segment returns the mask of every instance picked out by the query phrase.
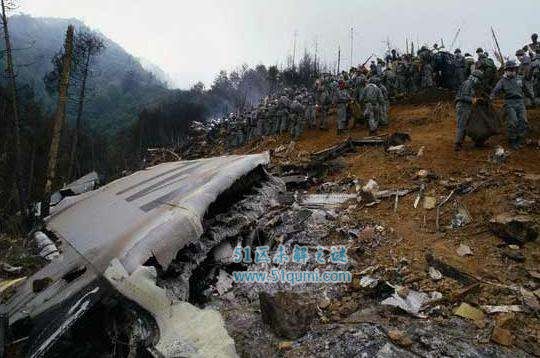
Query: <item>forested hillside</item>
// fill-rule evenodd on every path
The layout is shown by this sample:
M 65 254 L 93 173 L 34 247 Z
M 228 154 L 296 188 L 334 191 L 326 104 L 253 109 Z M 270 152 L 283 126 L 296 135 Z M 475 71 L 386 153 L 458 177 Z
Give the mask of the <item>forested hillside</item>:
M 85 24 L 76 19 L 36 18 L 25 15 L 14 15 L 9 21 L 18 84 L 31 88 L 46 112 L 50 112 L 54 109 L 55 101 L 54 95 L 47 92 L 42 78 L 53 68 L 51 60 L 62 47 L 66 29 L 69 24 L 74 25 L 76 32 L 89 31 L 103 39 L 105 47 L 103 52 L 92 59 L 91 70 L 89 77 L 85 113 L 85 121 L 91 129 L 97 129 L 100 133 L 113 134 L 133 123 L 141 109 L 152 104 L 168 92 L 165 85 L 150 72 L 145 70 L 138 60 L 113 41 L 102 34 L 89 29 Z M 68 120 L 73 119 L 71 115 L 76 107 L 73 102 L 67 108 Z M 75 97 L 76 86 L 71 86 L 70 96 Z M 4 70 L 4 60 L 0 66 Z
M 138 60 L 109 38 L 76 19 L 36 18 L 25 15 L 16 15 L 8 18 L 9 40 L 12 50 L 6 52 L 6 41 L 0 44 L 0 70 L 7 75 L 0 78 L 0 113 L 8 120 L 0 122 L 0 203 L 0 217 L 9 217 L 14 212 L 32 202 L 44 200 L 50 192 L 91 171 L 97 171 L 106 182 L 142 166 L 149 148 L 170 147 L 179 148 L 187 144 L 190 123 L 225 117 L 232 112 L 243 112 L 256 106 L 262 98 L 284 87 L 305 85 L 311 87 L 317 72 L 314 60 L 306 53 L 297 65 L 280 70 L 276 66 L 254 65 L 242 65 L 232 70 L 217 71 L 214 81 L 208 86 L 200 82 L 189 89 L 169 89 L 166 83 L 168 75 L 155 66 Z M 11 57 L 13 64 L 11 70 L 7 67 Z

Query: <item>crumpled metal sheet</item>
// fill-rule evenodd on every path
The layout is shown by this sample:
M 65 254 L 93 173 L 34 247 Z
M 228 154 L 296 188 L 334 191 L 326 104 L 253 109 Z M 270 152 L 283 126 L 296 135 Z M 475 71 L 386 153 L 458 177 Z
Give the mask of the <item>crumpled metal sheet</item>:
M 408 290 L 406 297 L 403 297 L 398 294 L 398 292 L 394 292 L 392 295 L 381 302 L 382 305 L 387 305 L 397 307 L 401 309 L 406 312 L 418 317 L 426 317 L 420 313 L 424 307 L 424 305 L 430 302 L 442 298 L 441 294 L 437 292 L 431 292 L 430 295 L 425 293 L 412 290 Z
M 118 261 L 130 276 L 153 255 L 165 269 L 180 249 L 190 242 L 198 239 L 203 232 L 202 223 L 205 212 L 216 199 L 235 182 L 258 167 L 268 164 L 270 160 L 268 153 L 253 155 L 220 157 L 188 161 L 164 163 L 117 180 L 94 191 L 66 199 L 56 206 L 46 220 L 46 228 L 60 239 L 61 256 L 43 268 L 24 283 L 7 304 L 11 324 L 22 318 L 28 317 L 40 321 L 42 325 L 33 331 L 33 346 L 42 352 L 60 336 L 79 318 L 69 306 L 78 295 L 97 284 L 100 288 L 99 292 L 106 292 L 110 285 L 104 283 L 103 274 L 113 260 Z M 85 266 L 85 271 L 74 279 L 67 279 L 66 274 Z M 37 292 L 33 284 L 39 280 L 47 280 L 48 284 Z M 62 314 L 54 314 L 59 308 Z M 85 311 L 90 308 L 86 304 Z
M 138 172 L 108 184 L 70 206 L 54 214 L 48 219 L 47 228 L 69 243 L 83 256 L 91 258 L 93 266 L 101 273 L 105 270 L 112 258 L 118 258 L 130 274 L 153 255 L 163 267 L 167 267 L 179 249 L 202 234 L 201 222 L 205 212 L 212 202 L 238 179 L 260 165 L 266 165 L 269 161 L 268 153 L 245 156 L 230 156 L 206 159 L 165 163 L 149 169 Z
M 54 192 L 51 196 L 50 200 L 50 204 L 53 208 L 60 203 L 67 197 L 80 196 L 78 195 L 94 190 L 99 183 L 99 176 L 97 172 L 93 171 L 74 181 L 66 185 L 58 191 Z
M 301 196 L 299 200 L 299 204 L 303 206 L 310 207 L 337 207 L 346 202 L 350 200 L 357 200 L 357 194 L 341 193 L 326 193 L 324 194 L 310 194 Z
M 81 194 L 95 189 L 95 188 L 99 183 L 99 176 L 97 172 L 93 171 L 89 173 L 70 183 L 65 186 L 59 191 L 64 192 L 68 192 L 73 195 Z

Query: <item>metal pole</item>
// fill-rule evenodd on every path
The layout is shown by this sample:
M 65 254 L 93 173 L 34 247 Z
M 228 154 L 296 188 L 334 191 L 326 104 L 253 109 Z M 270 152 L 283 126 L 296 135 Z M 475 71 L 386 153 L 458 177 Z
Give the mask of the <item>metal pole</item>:
M 295 68 L 295 64 L 296 48 L 296 42 L 297 36 L 297 32 L 296 29 L 294 33 L 293 50 L 293 60 L 292 67 Z
M 317 73 L 317 64 L 318 48 L 318 39 L 319 38 L 315 37 L 315 56 L 314 61 L 315 73 Z
M 337 70 L 336 74 L 339 74 L 340 70 L 340 66 L 341 54 L 340 45 L 338 45 L 338 55 Z
M 353 27 L 351 27 L 351 40 L 350 57 L 350 67 L 353 67 Z

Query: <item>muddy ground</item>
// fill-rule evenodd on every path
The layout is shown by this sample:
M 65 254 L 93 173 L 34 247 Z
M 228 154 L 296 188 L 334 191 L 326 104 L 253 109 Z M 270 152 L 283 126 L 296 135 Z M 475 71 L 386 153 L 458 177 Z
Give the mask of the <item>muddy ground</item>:
M 371 207 L 358 203 L 343 210 L 350 219 L 347 226 L 360 228 L 361 234 L 352 240 L 333 231 L 320 242 L 324 245 L 344 244 L 350 247 L 365 247 L 350 268 L 356 278 L 351 285 L 342 285 L 329 304 L 319 308 L 319 314 L 306 335 L 296 340 L 279 338 L 261 322 L 258 301 L 255 295 L 242 300 L 243 288 L 235 288 L 235 302 L 221 303 L 228 330 L 235 340 L 241 356 L 415 356 L 528 356 L 540 354 L 540 323 L 538 312 L 525 303 L 519 289 L 539 293 L 538 270 L 540 266 L 539 240 L 513 247 L 489 230 L 489 220 L 499 213 L 527 214 L 538 220 L 540 157 L 539 145 L 540 109 L 529 110 L 529 119 L 532 132 L 528 146 L 518 151 L 509 151 L 504 134 L 491 138 L 486 147 L 477 148 L 468 140 L 463 151 L 456 153 L 453 149 L 455 122 L 453 106 L 450 102 L 435 102 L 427 105 L 409 104 L 392 104 L 390 112 L 391 124 L 379 133 L 405 132 L 412 136 L 404 154 L 392 154 L 379 147 L 361 147 L 337 160 L 340 168 L 331 171 L 327 177 L 317 179 L 307 192 L 320 192 L 323 183 L 333 182 L 338 191 L 354 192 L 354 186 L 345 185 L 355 179 L 361 184 L 373 178 L 383 190 L 425 187 L 424 196 L 433 196 L 439 205 L 452 191 L 465 185 L 472 188 L 469 193 L 454 194 L 440 209 L 437 223 L 437 209 L 425 209 L 421 200 L 415 210 L 416 192 L 400 197 L 397 204 L 392 196 Z M 367 130 L 361 127 L 341 136 L 335 135 L 335 122 L 333 117 L 329 131 L 308 130 L 293 146 L 286 135 L 251 144 L 235 151 L 240 154 L 275 149 L 274 165 L 304 163 L 311 154 L 344 141 L 347 137 L 358 138 L 368 136 Z M 360 286 L 359 281 L 365 268 L 373 277 L 420 292 L 440 292 L 444 298 L 424 320 L 398 310 L 381 306 L 378 299 Z M 520 305 L 524 312 L 486 314 L 481 321 L 457 317 L 453 311 L 464 302 L 478 308 L 484 305 Z M 427 273 L 430 266 L 425 257 L 430 254 L 473 280 L 467 282 L 444 274 L 442 279 L 436 281 Z M 451 224 L 456 212 L 464 208 L 472 221 L 461 227 L 453 228 Z M 508 156 L 501 164 L 490 160 L 496 146 L 502 146 Z M 302 298 L 315 304 L 322 299 L 312 289 L 304 292 Z M 384 237 L 373 246 L 373 227 L 384 227 Z M 472 255 L 460 256 L 455 250 L 462 244 L 470 248 Z M 516 204 L 527 200 L 526 206 Z

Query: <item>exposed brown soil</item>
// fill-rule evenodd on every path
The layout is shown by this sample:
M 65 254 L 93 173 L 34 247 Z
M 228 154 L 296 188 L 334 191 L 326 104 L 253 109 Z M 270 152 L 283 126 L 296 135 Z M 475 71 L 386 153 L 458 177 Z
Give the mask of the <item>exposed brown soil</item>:
M 437 290 L 447 296 L 462 288 L 456 281 L 446 278 L 435 283 L 428 276 L 425 255 L 431 252 L 467 273 L 485 282 L 477 293 L 467 297 L 468 302 L 481 305 L 521 304 L 518 297 L 493 284 L 539 287 L 527 272 L 540 268 L 540 241 L 528 243 L 519 250 L 525 257 L 525 262 L 519 263 L 504 257 L 502 251 L 508 247 L 501 239 L 490 232 L 487 223 L 494 215 L 505 212 L 518 212 L 513 203 L 518 196 L 536 200 L 536 206 L 527 211 L 539 219 L 538 203 L 540 198 L 540 182 L 527 179 L 527 174 L 540 174 L 540 151 L 539 147 L 540 109 L 530 109 L 528 115 L 532 131 L 527 146 L 519 151 L 509 151 L 504 134 L 490 138 L 487 147 L 477 148 L 468 140 L 463 151 L 456 153 L 453 149 L 455 122 L 454 108 L 450 101 L 420 105 L 410 104 L 392 104 L 390 114 L 391 122 L 388 128 L 383 128 L 381 133 L 404 132 L 410 134 L 412 140 L 407 145 L 412 155 L 398 156 L 386 153 L 381 147 L 359 147 L 356 152 L 343 156 L 348 167 L 324 180 L 337 182 L 352 177 L 364 182 L 370 179 L 377 181 L 381 189 L 415 188 L 421 182 L 415 175 L 422 168 L 437 176 L 433 179 L 424 179 L 427 194 L 436 197 L 439 202 L 451 192 L 446 182 L 460 182 L 470 178 L 476 183 L 487 183 L 474 192 L 454 197 L 441 209 L 439 231 L 436 227 L 436 210 L 424 210 L 421 201 L 416 210 L 413 206 L 417 193 L 409 194 L 399 200 L 397 211 L 394 211 L 394 198 L 386 199 L 372 207 L 358 206 L 355 219 L 360 222 L 374 221 L 394 234 L 360 261 L 359 271 L 369 266 L 395 267 L 400 260 L 405 259 L 410 263 L 411 271 L 407 280 L 414 288 L 425 291 Z M 352 130 L 346 135 L 336 136 L 334 122 L 329 131 L 307 130 L 297 142 L 286 158 L 275 158 L 276 161 L 298 161 L 313 153 L 341 142 L 349 135 L 354 139 L 369 136 L 365 128 Z M 534 315 L 518 314 L 519 332 L 532 338 L 539 345 L 540 333 L 539 320 Z M 288 135 L 275 138 L 266 138 L 262 143 L 254 143 L 238 150 L 240 154 L 286 147 L 290 141 Z M 457 203 L 464 204 L 473 219 L 471 224 L 454 230 L 449 226 Z M 499 165 L 488 160 L 498 144 L 510 154 L 507 160 Z M 459 257 L 455 249 L 461 244 L 467 244 L 473 252 L 473 256 Z M 415 155 L 423 147 L 423 156 Z

